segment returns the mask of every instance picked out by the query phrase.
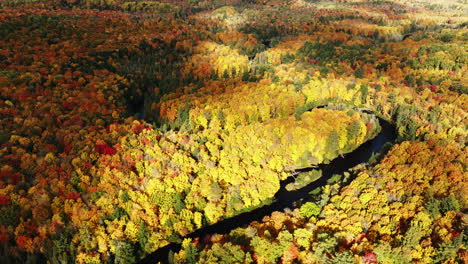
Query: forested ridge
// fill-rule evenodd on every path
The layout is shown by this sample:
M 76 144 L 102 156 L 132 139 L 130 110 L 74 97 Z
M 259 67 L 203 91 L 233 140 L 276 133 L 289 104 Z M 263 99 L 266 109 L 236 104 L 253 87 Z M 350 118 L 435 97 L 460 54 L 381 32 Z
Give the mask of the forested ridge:
M 467 26 L 465 1 L 341 1 L 269 0 L 184 1 L 69 0 L 57 1 L 29 0 L 7 0 L 0 2 L 0 259 L 2 263 L 134 263 L 171 242 L 182 243 L 182 250 L 169 255 L 171 263 L 467 263 L 467 170 Z M 280 211 L 226 234 L 187 239 L 189 233 L 272 202 L 282 180 L 302 168 L 324 164 L 359 147 L 377 135 L 381 128 L 376 115 L 394 124 L 399 139 L 387 152 L 354 169 L 355 178 L 348 182 L 345 175 L 337 175 L 300 202 L 299 209 Z M 320 170 L 296 175 L 296 187 L 321 176 Z M 357 109 L 370 109 L 374 115 Z

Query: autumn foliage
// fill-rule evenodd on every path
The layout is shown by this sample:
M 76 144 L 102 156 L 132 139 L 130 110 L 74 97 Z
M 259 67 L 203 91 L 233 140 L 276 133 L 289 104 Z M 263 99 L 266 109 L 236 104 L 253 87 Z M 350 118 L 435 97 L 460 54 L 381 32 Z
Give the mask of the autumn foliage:
M 182 243 L 182 250 L 170 257 L 177 263 L 453 263 L 467 261 L 466 245 L 467 105 L 466 5 L 460 1 L 439 1 L 433 6 L 414 1 L 274 1 L 94 1 L 25 1 L 9 0 L 0 2 L 0 259 L 15 263 L 34 263 L 45 259 L 65 263 L 133 263 L 171 242 Z M 355 149 L 381 131 L 376 114 L 395 124 L 399 140 L 388 152 L 352 172 L 354 180 L 334 180 L 295 205 L 299 208 L 276 213 L 226 234 L 190 239 L 186 236 L 196 230 L 272 202 L 281 182 L 298 169 L 326 163 Z M 376 115 L 368 114 L 362 109 L 371 109 Z

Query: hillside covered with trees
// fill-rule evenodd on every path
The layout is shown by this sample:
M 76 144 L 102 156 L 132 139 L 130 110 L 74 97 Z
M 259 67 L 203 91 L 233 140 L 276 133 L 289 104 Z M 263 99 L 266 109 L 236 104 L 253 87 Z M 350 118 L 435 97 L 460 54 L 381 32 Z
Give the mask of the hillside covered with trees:
M 177 0 L 150 1 L 106 0 L 0 0 L 0 263 L 135 263 L 171 243 L 180 243 L 182 249 L 166 257 L 170 263 L 468 263 L 468 217 L 467 147 L 468 123 L 468 2 L 461 0 L 324 1 L 316 0 Z M 302 172 L 303 168 L 316 168 L 357 149 L 382 131 L 379 118 L 394 125 L 398 139 L 366 162 L 341 175 L 336 175 L 292 206 L 227 233 L 188 238 L 195 231 L 272 203 L 283 182 L 293 177 L 293 186 L 303 186 L 321 177 L 321 170 Z

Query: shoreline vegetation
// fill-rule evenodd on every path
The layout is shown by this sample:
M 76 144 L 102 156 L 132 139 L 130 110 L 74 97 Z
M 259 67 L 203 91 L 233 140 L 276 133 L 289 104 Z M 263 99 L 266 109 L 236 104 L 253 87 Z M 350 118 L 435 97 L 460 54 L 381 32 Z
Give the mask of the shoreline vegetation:
M 322 194 L 321 190 L 328 188 L 333 185 L 336 191 L 344 186 L 355 177 L 356 172 L 349 172 L 353 169 L 359 170 L 358 167 L 368 163 L 375 155 L 382 156 L 396 138 L 396 134 L 391 124 L 383 120 L 378 120 L 382 123 L 382 129 L 380 133 L 360 146 L 352 152 L 336 158 L 329 163 L 316 165 L 312 167 L 301 168 L 295 171 L 291 174 L 285 180 L 281 181 L 281 186 L 271 203 L 244 213 L 223 220 L 213 225 L 207 226 L 188 234 L 184 239 L 199 240 L 214 235 L 226 235 L 247 225 L 252 222 L 261 220 L 273 213 L 280 211 L 289 211 L 295 208 L 307 208 L 312 204 L 309 200 Z M 179 243 L 172 243 L 151 253 L 143 259 L 138 262 L 139 264 L 159 262 L 168 263 L 173 254 L 181 250 L 183 244 Z M 293 184 L 294 188 L 289 188 Z
M 367 1 L 247 0 L 181 1 L 73 0 L 54 1 L 34 0 L 9 0 L 0 2 L 0 258 L 3 263 L 136 263 L 149 254 L 171 243 L 182 243 L 182 250 L 169 254 L 169 263 L 467 263 L 467 131 L 467 4 L 463 1 Z M 298 169 L 327 163 L 356 149 L 380 132 L 379 117 L 395 125 L 396 143 L 384 147 L 385 155 L 371 158 L 372 162 L 353 171 L 355 178 L 346 180 L 346 175 L 331 175 L 330 183 L 302 198 L 302 205 L 293 210 L 278 209 L 267 216 L 228 233 L 187 239 L 189 233 L 274 202 L 282 181 Z M 298 176 L 293 189 L 318 176 L 319 171 Z

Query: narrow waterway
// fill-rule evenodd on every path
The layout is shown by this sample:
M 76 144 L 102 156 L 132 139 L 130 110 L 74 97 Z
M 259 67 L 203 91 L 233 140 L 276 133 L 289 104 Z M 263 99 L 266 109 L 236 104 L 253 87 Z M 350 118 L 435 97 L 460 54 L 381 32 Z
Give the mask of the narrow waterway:
M 296 202 L 308 196 L 310 191 L 327 184 L 327 180 L 332 176 L 336 174 L 340 175 L 359 164 L 368 162 L 372 156 L 383 151 L 383 146 L 387 143 L 393 143 L 396 138 L 395 126 L 386 121 L 379 118 L 379 122 L 382 128 L 381 132 L 373 139 L 368 141 L 352 152 L 344 155 L 333 160 L 327 164 L 322 164 L 312 168 L 300 169 L 301 172 L 309 171 L 314 169 L 322 170 L 322 177 L 300 189 L 292 191 L 287 191 L 285 187 L 291 181 L 291 177 L 281 183 L 281 189 L 275 194 L 273 203 L 219 222 L 213 225 L 202 228 L 195 231 L 186 236 L 189 238 L 204 237 L 211 234 L 225 234 L 236 228 L 246 226 L 253 221 L 259 221 L 265 216 L 271 215 L 273 211 L 282 211 L 286 208 L 294 208 L 298 206 Z M 172 243 L 162 248 L 161 248 L 142 259 L 139 263 L 158 263 L 156 262 L 168 263 L 168 256 L 170 251 L 175 252 L 181 250 L 181 245 L 176 243 Z M 365 113 L 374 114 L 370 111 L 364 110 Z

